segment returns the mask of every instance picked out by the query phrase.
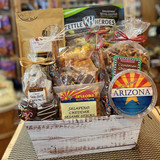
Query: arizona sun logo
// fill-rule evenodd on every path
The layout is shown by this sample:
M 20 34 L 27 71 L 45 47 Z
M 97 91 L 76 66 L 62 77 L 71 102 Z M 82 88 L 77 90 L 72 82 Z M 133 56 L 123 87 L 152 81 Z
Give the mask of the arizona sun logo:
M 129 116 L 130 117 L 141 117 L 145 115 L 150 112 L 155 105 L 157 100 L 157 92 L 156 87 L 154 83 L 150 77 L 141 71 L 129 69 L 125 71 L 121 72 L 115 76 L 111 82 L 109 89 L 110 96 L 110 100 L 111 104 L 117 113 Z

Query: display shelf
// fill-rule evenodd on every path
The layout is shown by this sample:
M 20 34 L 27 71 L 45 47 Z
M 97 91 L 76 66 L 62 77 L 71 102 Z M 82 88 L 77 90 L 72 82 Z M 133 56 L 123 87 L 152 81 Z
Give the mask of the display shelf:
M 12 109 L 16 109 L 18 104 L 19 104 L 20 101 L 18 101 L 12 104 L 9 104 L 5 106 L 0 106 L 0 113 L 3 113 L 8 111 Z
M 8 33 L 0 33 L 0 35 L 5 37 L 6 38 L 11 38 L 13 42 L 14 48 L 14 52 L 16 57 L 19 57 L 19 49 L 18 44 L 17 33 L 15 21 L 15 11 L 14 7 L 13 2 L 12 0 L 9 0 L 9 9 L 7 10 L 0 10 L 0 14 L 9 16 L 11 27 L 11 31 Z M 18 63 L 17 59 L 14 59 L 14 60 L 16 64 L 16 77 L 12 77 L 18 79 L 19 83 L 21 80 L 21 75 L 19 61 Z M 9 58 L 13 56 L 4 56 L 4 57 L 1 55 L 0 54 L 1 59 L 0 57 L 1 61 L 5 58 L 6 61 L 8 59 L 9 60 L 11 59 Z

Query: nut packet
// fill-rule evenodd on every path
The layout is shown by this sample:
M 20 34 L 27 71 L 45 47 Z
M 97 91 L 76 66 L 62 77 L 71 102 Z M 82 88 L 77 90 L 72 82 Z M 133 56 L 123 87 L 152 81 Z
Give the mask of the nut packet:
M 115 38 L 112 40 L 118 42 L 106 49 L 103 53 L 106 70 L 106 72 L 110 74 L 110 79 L 120 72 L 127 69 L 137 69 L 141 70 L 147 73 L 150 67 L 150 62 L 149 64 L 150 58 L 148 52 L 139 42 L 144 42 L 147 38 L 143 36 L 138 36 L 141 34 L 146 31 L 147 27 L 148 29 L 149 23 L 147 22 L 142 22 L 141 20 L 137 19 L 128 19 L 130 20 L 123 21 L 121 26 L 120 24 L 120 28 L 122 29 L 115 32 Z
M 53 87 L 54 90 L 58 95 L 60 99 L 60 109 L 59 111 L 60 119 L 64 120 L 65 119 L 72 119 L 85 118 L 92 117 L 101 116 L 101 114 L 100 95 L 101 91 L 104 85 L 104 83 L 102 82 L 97 82 L 99 83 L 85 84 L 79 84 L 75 85 L 61 86 Z

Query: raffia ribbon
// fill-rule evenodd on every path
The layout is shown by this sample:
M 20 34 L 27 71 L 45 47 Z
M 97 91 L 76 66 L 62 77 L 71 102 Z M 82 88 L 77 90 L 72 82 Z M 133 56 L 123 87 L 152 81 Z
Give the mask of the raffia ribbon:
M 26 68 L 30 67 L 34 64 L 46 65 L 50 65 L 55 63 L 55 59 L 51 58 L 46 58 L 42 60 L 40 60 L 35 62 L 25 57 L 21 57 L 23 58 L 19 58 L 20 64 L 22 67 Z

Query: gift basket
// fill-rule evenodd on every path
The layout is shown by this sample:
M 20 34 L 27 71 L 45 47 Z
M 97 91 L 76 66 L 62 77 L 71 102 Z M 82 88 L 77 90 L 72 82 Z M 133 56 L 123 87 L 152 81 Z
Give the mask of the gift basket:
M 39 33 L 38 37 L 32 37 L 30 40 L 30 50 L 27 57 L 20 57 L 20 64 L 25 70 L 22 80 L 23 90 L 25 97 L 18 106 L 18 113 L 20 118 L 24 120 L 33 145 L 39 159 L 52 158 L 75 155 L 120 150 L 131 149 L 136 146 L 143 116 L 149 113 L 156 104 L 157 96 L 157 91 L 154 83 L 147 73 L 149 73 L 149 56 L 146 50 L 138 43 L 144 41 L 145 37 L 141 35 L 148 27 L 148 23 L 136 19 L 132 19 L 124 22 L 120 26 L 116 27 L 119 30 L 112 30 L 114 36 L 111 40 L 110 30 L 109 26 L 96 28 L 90 28 L 84 24 L 88 32 L 83 41 L 83 42 L 61 48 L 60 47 L 64 39 L 65 31 L 62 26 L 56 25 L 49 27 L 45 26 L 47 33 L 43 38 Z M 109 34 L 108 39 L 112 44 L 107 49 L 105 45 L 107 34 Z M 36 19 L 31 20 L 36 21 Z

